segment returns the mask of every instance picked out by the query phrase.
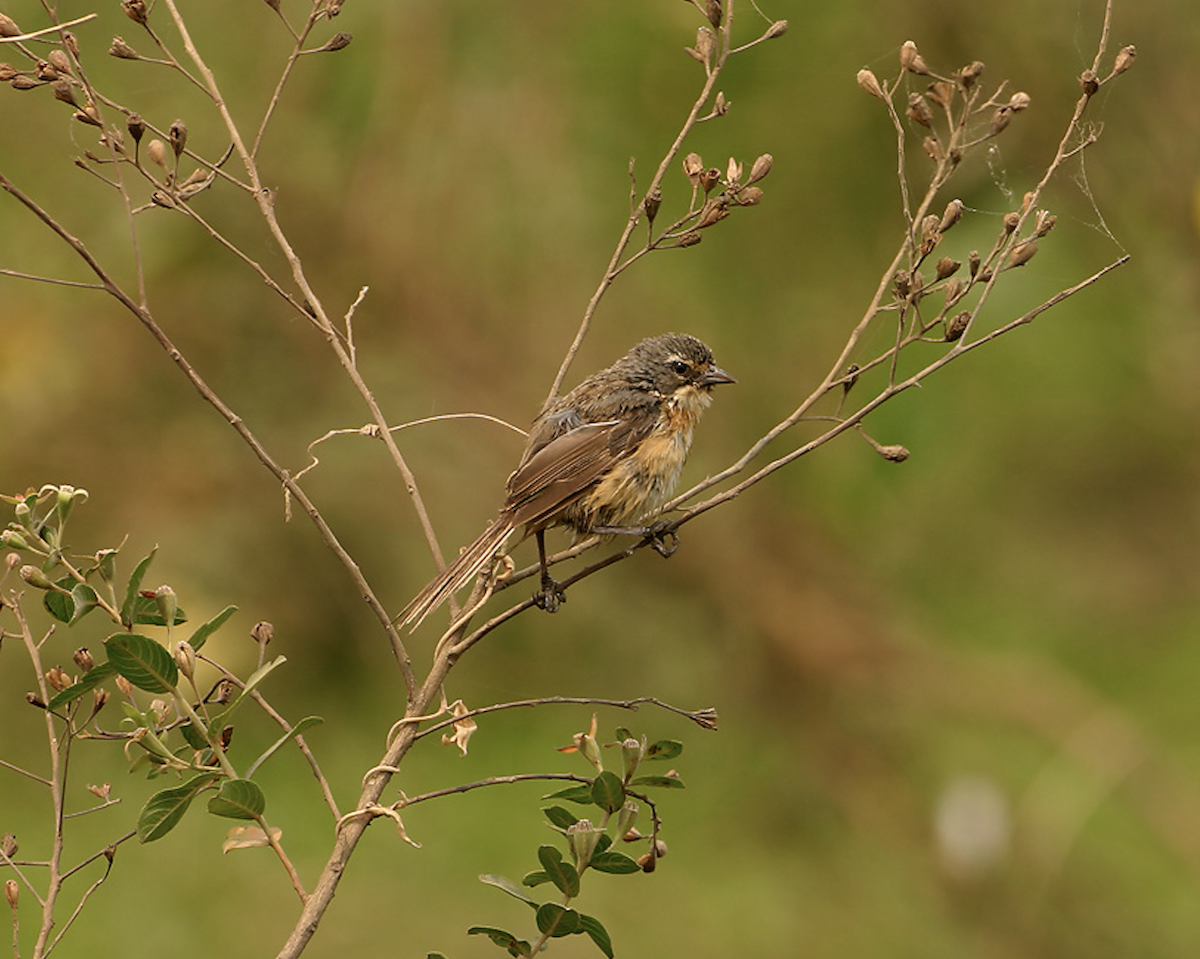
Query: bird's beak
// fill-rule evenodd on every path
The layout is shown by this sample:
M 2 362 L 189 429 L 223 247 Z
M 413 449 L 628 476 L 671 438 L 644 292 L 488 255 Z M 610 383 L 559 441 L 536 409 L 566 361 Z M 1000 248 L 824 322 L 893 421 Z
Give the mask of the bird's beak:
M 708 369 L 701 377 L 699 381 L 701 386 L 710 387 L 720 384 L 732 384 L 737 382 L 736 379 L 715 365 L 711 365 Z

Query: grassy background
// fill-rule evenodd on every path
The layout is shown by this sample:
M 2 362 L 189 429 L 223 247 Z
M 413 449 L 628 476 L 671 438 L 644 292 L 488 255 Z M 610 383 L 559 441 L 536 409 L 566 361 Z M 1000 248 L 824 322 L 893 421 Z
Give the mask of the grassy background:
M 663 801 L 670 855 L 656 875 L 595 880 L 580 905 L 607 922 L 622 956 L 1188 957 L 1200 946 L 1200 754 L 1195 737 L 1200 660 L 1196 208 L 1200 115 L 1186 106 L 1199 82 L 1200 17 L 1189 0 L 1117 4 L 1112 48 L 1137 43 L 1138 65 L 1088 107 L 1102 140 L 1043 197 L 1060 223 L 996 307 L 1009 317 L 1128 251 L 1135 259 L 1102 283 L 890 404 L 868 423 L 874 436 L 914 452 L 898 467 L 847 437 L 688 528 L 671 563 L 646 554 L 582 585 L 557 617 L 525 616 L 481 645 L 454 675 L 450 694 L 473 704 L 544 695 L 655 696 L 722 715 L 715 735 L 654 711 L 600 718 L 688 742 L 677 766 L 690 788 Z M 682 53 L 697 23 L 686 3 L 520 5 L 352 0 L 334 26 L 356 35 L 348 50 L 303 60 L 262 154 L 281 217 L 332 312 L 372 288 L 356 319 L 360 362 L 391 420 L 480 409 L 523 424 L 537 408 L 624 222 L 631 155 L 644 182 L 698 90 L 700 67 Z M 648 334 L 676 328 L 702 336 L 740 383 L 720 394 L 701 431 L 688 474 L 694 480 L 736 456 L 818 381 L 869 297 L 901 234 L 890 124 L 853 80 L 862 65 L 892 77 L 905 38 L 944 71 L 976 59 L 1034 99 L 990 152 L 963 166 L 951 189 L 973 212 L 946 240 L 955 255 L 990 244 L 1002 214 L 1037 180 L 1067 119 L 1099 30 L 1100 3 L 773 2 L 766 15 L 791 21 L 787 36 L 734 59 L 722 86 L 734 109 L 690 144 L 711 163 L 775 155 L 763 205 L 730 218 L 694 249 L 651 257 L 616 284 L 574 371 L 577 379 Z M 280 492 L 127 315 L 102 297 L 0 277 L 0 490 L 65 481 L 92 493 L 73 523 L 73 545 L 88 550 L 127 539 L 126 566 L 158 544 L 150 581 L 171 583 L 196 622 L 233 602 L 243 610 L 213 644 L 230 666 L 250 663 L 249 626 L 267 618 L 288 661 L 266 692 L 288 716 L 325 716 L 310 738 L 346 806 L 401 705 L 388 649 L 342 573 L 304 521 L 283 522 Z M 152 211 L 139 219 L 151 303 L 180 347 L 283 462 L 299 469 L 311 439 L 366 417 L 318 341 L 262 284 L 182 219 Z M 406 820 L 416 851 L 379 824 L 358 853 L 309 955 L 498 955 L 462 930 L 472 923 L 525 923 L 524 907 L 475 881 L 479 872 L 523 875 L 545 837 L 535 787 L 506 787 L 413 808 Z M 278 947 L 295 917 L 294 895 L 268 855 L 218 853 L 227 823 L 195 814 L 161 844 L 119 850 L 116 870 L 58 954 L 264 956 Z M 44 90 L 22 93 L 0 88 L 0 167 L 130 277 L 127 228 L 112 194 L 71 165 L 93 136 Z M 347 438 L 329 446 L 307 486 L 387 602 L 398 609 L 432 571 L 402 487 L 375 444 Z M 520 441 L 497 427 L 466 421 L 403 434 L 446 550 L 471 539 L 492 512 Z M 488 719 L 465 759 L 431 746 L 413 753 L 397 785 L 412 794 L 497 773 L 572 768 L 554 749 L 587 724 L 588 710 L 544 709 Z M 251 129 L 289 43 L 266 4 L 209 3 L 186 11 L 238 118 Z M 196 92 L 158 68 L 102 55 L 115 32 L 147 54 L 151 47 L 115 6 L 77 31 L 93 81 L 161 125 L 183 116 L 195 147 L 219 154 L 223 135 Z M 332 833 L 304 764 L 290 755 L 263 770 L 271 816 L 308 879 L 321 865 Z M 956 868 L 937 843 L 936 810 L 964 784 L 1002 807 L 1009 838 L 987 869 Z M 126 829 L 154 785 L 125 774 L 121 757 L 92 746 L 77 751 L 72 803 L 84 805 L 83 783 L 111 781 L 123 805 L 74 825 L 69 853 L 89 851 Z M 85 280 L 78 263 L 10 199 L 0 203 L 0 266 Z M 40 721 L 23 702 L 31 681 L 11 640 L 0 652 L 0 757 L 37 767 Z M 18 832 L 24 856 L 45 856 L 44 805 L 27 780 L 0 777 L 0 829 Z M 273 269 L 280 258 L 231 191 L 212 190 L 195 203 Z M 105 633 L 87 622 L 49 639 L 52 662 Z M 10 0 L 4 9 L 26 28 L 42 25 L 35 2 Z M 242 757 L 272 734 L 244 722 Z M 597 955 L 586 941 L 555 943 L 556 956 Z M 738 9 L 747 40 L 765 26 L 749 6 Z M 667 204 L 685 197 L 683 175 L 671 172 Z M 93 6 L 60 3 L 64 18 Z

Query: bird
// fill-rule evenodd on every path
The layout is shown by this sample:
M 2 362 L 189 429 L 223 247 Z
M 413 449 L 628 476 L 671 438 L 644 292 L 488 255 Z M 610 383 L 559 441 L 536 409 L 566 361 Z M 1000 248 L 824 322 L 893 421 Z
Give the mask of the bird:
M 490 525 L 407 604 L 396 621 L 417 630 L 423 620 L 495 559 L 518 528 L 524 529 L 520 538 L 537 537 L 542 584 L 534 603 L 552 613 L 566 596 L 549 574 L 543 533 L 557 524 L 571 528 L 576 536 L 630 534 L 654 537 L 655 528 L 644 525 L 672 495 L 689 452 L 696 423 L 711 401 L 713 387 L 737 381 L 717 365 L 708 346 L 689 334 L 668 333 L 642 340 L 612 365 L 591 375 L 565 395 L 550 400 L 532 424 L 521 460 L 507 479 L 504 505 Z M 661 539 L 655 545 L 666 554 Z

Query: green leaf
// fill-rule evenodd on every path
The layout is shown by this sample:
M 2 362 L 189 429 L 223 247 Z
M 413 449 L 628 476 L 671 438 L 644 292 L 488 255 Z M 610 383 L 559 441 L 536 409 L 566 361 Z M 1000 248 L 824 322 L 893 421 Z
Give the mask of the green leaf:
M 198 728 L 193 722 L 189 721 L 179 726 L 182 737 L 193 750 L 201 750 L 209 748 L 209 743 L 205 736 L 204 731 Z
M 212 782 L 221 777 L 215 773 L 205 773 L 196 776 L 181 785 L 162 790 L 151 796 L 140 812 L 137 824 L 137 835 L 140 842 L 145 843 L 160 839 L 176 826 L 195 797 Z
M 428 953 L 426 959 L 448 959 L 443 953 L 432 952 Z
M 134 633 L 117 633 L 104 641 L 109 661 L 119 673 L 135 686 L 148 692 L 159 693 L 174 690 L 178 680 L 178 669 L 172 656 L 164 647 L 148 637 Z
M 594 804 L 610 814 L 615 812 L 621 808 L 625 801 L 625 790 L 620 778 L 615 773 L 606 770 L 598 775 L 591 786 L 591 799 Z
M 545 871 L 541 870 L 528 872 L 522 879 L 522 884 L 529 887 L 535 887 L 538 885 L 550 882 L 550 877 Z
M 254 774 L 271 756 L 295 737 L 310 727 L 323 723 L 323 718 L 318 716 L 308 716 L 296 723 L 251 764 L 246 773 L 246 778 L 252 778 Z
M 510 895 L 536 909 L 539 903 L 530 897 L 521 887 L 506 877 L 498 875 L 484 874 L 478 877 L 483 882 L 495 886 Z
M 128 630 L 133 624 L 134 620 L 135 606 L 146 570 L 157 552 L 157 545 L 150 553 L 138 563 L 130 577 L 121 611 L 121 620 Z
M 200 625 L 191 635 L 189 642 L 195 651 L 199 651 L 205 643 L 210 635 L 222 626 L 237 610 L 238 606 L 230 605 L 206 622 Z
M 618 743 L 622 742 L 628 739 L 637 739 L 628 728 L 623 726 L 618 726 L 615 731 L 615 738 Z
M 134 600 L 132 618 L 132 624 L 141 625 L 166 626 L 166 620 L 154 596 L 147 596 L 139 592 Z M 173 626 L 187 621 L 188 617 L 182 608 L 177 606 L 172 621 Z
M 69 622 L 71 626 L 98 605 L 99 599 L 94 589 L 86 583 L 76 583 L 71 591 L 71 597 L 74 604 L 74 610 Z
M 212 814 L 228 818 L 252 820 L 261 816 L 265 810 L 265 797 L 259 786 L 249 779 L 236 779 L 223 782 L 217 795 L 211 798 L 208 803 L 208 811 Z
M 527 957 L 531 955 L 531 945 L 526 941 L 517 939 L 514 935 L 504 930 L 495 927 L 481 926 L 472 926 L 467 931 L 468 935 L 475 935 L 480 934 L 488 936 L 495 944 L 505 949 L 514 957 L 522 956 Z
M 117 675 L 117 669 L 110 663 L 103 663 L 96 666 L 81 677 L 79 681 L 59 692 L 47 704 L 49 710 L 55 710 L 66 704 L 79 698 L 97 686 L 102 682 Z
M 673 776 L 645 776 L 641 777 L 637 777 L 630 781 L 629 786 L 647 786 L 678 789 L 685 788 L 685 785 L 680 778 Z
M 573 865 L 563 861 L 561 852 L 555 847 L 551 845 L 541 845 L 538 850 L 538 858 L 549 879 L 560 891 L 569 896 L 574 897 L 579 894 L 580 884 L 579 874 Z
M 548 807 L 544 807 L 542 811 L 554 826 L 558 827 L 565 830 L 578 821 L 578 817 L 574 816 L 571 812 L 564 807 L 560 806 L 552 806 Z
M 590 867 L 600 872 L 615 874 L 630 874 L 641 871 L 635 860 L 622 853 L 614 851 L 593 853 L 589 861 Z
M 543 799 L 560 799 L 581 804 L 591 804 L 592 800 L 591 786 L 586 784 L 574 785 L 544 796 Z
M 43 606 L 54 618 L 64 623 L 69 623 L 74 613 L 74 602 L 72 597 L 56 590 L 48 590 L 43 593 Z M 69 592 L 70 588 L 74 585 L 75 580 L 69 576 L 56 581 L 55 585 Z
M 609 959 L 613 959 L 614 955 L 610 938 L 604 926 L 596 919 L 590 915 L 580 914 L 580 927 L 582 931 L 588 934 L 596 945 Z
M 680 741 L 666 740 L 660 740 L 648 746 L 643 757 L 644 760 L 668 760 L 676 758 L 682 753 L 684 744 Z
M 546 933 L 553 937 L 560 937 L 581 932 L 580 915 L 576 910 L 565 907 L 556 903 L 545 903 L 537 909 L 536 922 L 540 932 Z

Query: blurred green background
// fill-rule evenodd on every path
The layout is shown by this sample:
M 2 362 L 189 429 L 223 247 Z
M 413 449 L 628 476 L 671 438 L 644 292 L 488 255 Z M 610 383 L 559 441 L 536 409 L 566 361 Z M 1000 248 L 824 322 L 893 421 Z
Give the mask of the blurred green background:
M 687 741 L 677 767 L 690 789 L 662 801 L 671 854 L 653 876 L 595 879 L 579 905 L 607 922 L 621 956 L 909 957 L 1192 957 L 1200 947 L 1200 508 L 1196 422 L 1200 404 L 1196 188 L 1200 167 L 1200 14 L 1191 0 L 1117 1 L 1110 52 L 1135 42 L 1138 64 L 1088 107 L 1100 143 L 1056 178 L 1043 198 L 1059 224 L 1015 282 L 999 287 L 993 319 L 1008 318 L 1129 251 L 1134 260 L 1101 283 L 891 403 L 867 424 L 875 438 L 913 451 L 898 467 L 847 436 L 688 527 L 670 563 L 645 553 L 574 590 L 558 616 L 524 615 L 470 653 L 447 691 L 472 705 L 544 695 L 654 696 L 721 713 L 717 734 L 660 712 L 601 713 L 601 723 Z M 302 60 L 264 145 L 263 168 L 284 225 L 332 314 L 371 287 L 355 318 L 360 364 L 391 422 L 475 409 L 524 425 L 537 409 L 624 223 L 630 156 L 645 183 L 699 88 L 702 68 L 686 56 L 699 16 L 680 0 L 599 5 L 349 0 L 332 28 L 355 34 L 349 49 Z M 1102 22 L 1100 2 L 966 4 L 937 0 L 771 1 L 765 17 L 790 20 L 788 35 L 733 58 L 721 86 L 734 108 L 689 142 L 711 165 L 773 153 L 764 203 L 722 222 L 697 248 L 652 256 L 621 278 L 603 304 L 570 383 L 647 335 L 674 328 L 701 335 L 740 384 L 720 393 L 700 432 L 687 477 L 696 480 L 737 456 L 818 382 L 868 301 L 901 235 L 892 132 L 881 106 L 854 85 L 860 66 L 892 78 L 906 38 L 945 73 L 977 58 L 1034 100 L 990 150 L 965 163 L 950 189 L 971 211 L 945 242 L 951 255 L 989 246 L 1004 213 L 1036 182 L 1066 123 Z M 287 716 L 324 715 L 310 739 L 346 808 L 403 703 L 389 649 L 353 588 L 302 516 L 285 523 L 280 490 L 130 317 L 104 296 L 0 277 L 0 490 L 69 482 L 92 495 L 71 522 L 76 549 L 124 544 L 125 569 L 158 544 L 148 583 L 170 582 L 196 622 L 235 602 L 242 610 L 210 648 L 232 667 L 252 664 L 251 624 L 267 618 L 288 661 L 264 691 Z M 154 210 L 138 217 L 150 304 L 176 343 L 281 461 L 299 470 L 311 440 L 367 417 L 317 336 L 231 256 L 179 217 Z M 498 956 L 465 927 L 527 923 L 525 908 L 475 880 L 482 871 L 522 876 L 546 838 L 535 786 L 508 786 L 412 808 L 405 819 L 418 851 L 380 824 L 361 848 L 308 955 Z M 219 854 L 227 823 L 196 812 L 159 845 L 121 847 L 114 872 L 57 954 L 266 956 L 282 943 L 297 910 L 284 876 L 266 853 Z M 131 282 L 127 225 L 114 193 L 71 165 L 94 138 L 49 92 L 0 89 L 0 167 Z M 347 437 L 328 443 L 306 485 L 387 603 L 398 609 L 433 571 L 402 485 L 376 443 Z M 472 538 L 493 512 L 521 441 L 491 424 L 462 420 L 401 434 L 447 551 Z M 465 759 L 425 741 L 388 796 L 511 772 L 582 769 L 554 750 L 587 724 L 590 709 L 548 708 L 487 718 Z M 77 32 L 92 81 L 162 127 L 184 117 L 195 149 L 216 156 L 227 142 L 199 94 L 161 68 L 104 56 L 113 33 L 150 55 L 140 30 L 109 3 Z M 235 116 L 253 131 L 289 42 L 266 3 L 185 4 L 196 43 L 209 54 Z M 311 884 L 333 833 L 303 761 L 289 754 L 263 770 L 270 815 Z M 127 774 L 117 751 L 86 744 L 75 753 L 73 809 L 88 804 L 84 783 L 110 781 L 123 804 L 71 826 L 68 861 L 126 830 L 153 785 Z M 0 197 L 0 267 L 87 281 L 81 265 L 10 197 Z M 42 723 L 22 698 L 33 682 L 12 640 L 0 652 L 0 757 L 40 769 Z M 29 781 L 0 772 L 0 829 L 16 831 L 29 858 L 46 855 L 45 802 Z M 271 270 L 285 266 L 242 198 L 217 188 L 194 203 Z M 105 633 L 88 620 L 47 640 L 49 663 Z M 34 0 L 8 0 L 3 9 L 28 30 L 45 24 Z M 752 40 L 768 23 L 739 3 L 739 36 Z M 244 758 L 274 734 L 243 719 Z M 687 195 L 677 167 L 665 183 L 667 209 Z M 556 956 L 598 955 L 588 941 L 561 941 Z M 433 642 L 428 629 L 410 644 L 422 664 Z M 178 51 L 161 5 L 154 22 Z M 64 19 L 94 6 L 60 2 Z

